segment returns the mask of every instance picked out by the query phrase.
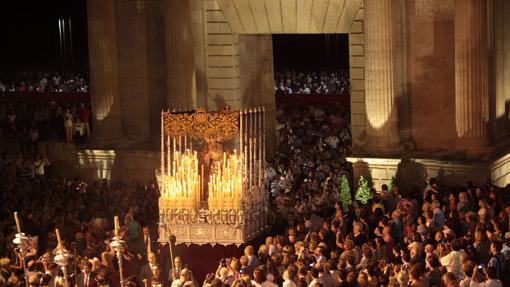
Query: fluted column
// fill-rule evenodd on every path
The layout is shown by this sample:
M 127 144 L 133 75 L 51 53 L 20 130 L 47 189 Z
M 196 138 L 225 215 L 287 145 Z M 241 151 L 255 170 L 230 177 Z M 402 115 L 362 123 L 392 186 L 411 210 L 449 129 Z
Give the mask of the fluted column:
M 100 143 L 106 141 L 117 139 L 122 135 L 122 130 L 120 106 L 120 97 L 118 86 L 117 54 L 115 12 L 114 1 L 94 0 L 87 0 L 88 31 L 90 87 L 91 101 L 94 124 L 94 130 L 93 135 L 94 139 Z
M 165 0 L 165 34 L 167 57 L 167 102 L 169 107 L 185 108 L 186 107 L 195 107 L 197 102 L 196 97 L 196 86 L 194 52 L 191 13 L 192 8 L 191 6 L 193 1 L 171 0 Z
M 487 46 L 487 21 L 486 0 L 455 0 L 455 83 L 456 127 L 458 139 L 457 147 L 463 149 L 467 149 L 469 153 L 474 153 L 486 147 L 487 143 L 488 99 L 488 69 Z
M 365 94 L 367 122 L 367 150 L 382 153 L 393 153 L 397 151 L 399 142 L 397 116 L 396 93 L 395 89 L 394 28 L 392 6 L 392 0 L 365 0 L 364 5 L 365 14 L 366 40 L 366 50 L 365 85 L 366 89 Z

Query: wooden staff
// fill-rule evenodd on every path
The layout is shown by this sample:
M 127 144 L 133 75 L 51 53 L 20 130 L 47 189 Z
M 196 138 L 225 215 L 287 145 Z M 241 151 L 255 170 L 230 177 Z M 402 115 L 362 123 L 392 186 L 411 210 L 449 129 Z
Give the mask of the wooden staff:
M 173 274 L 171 275 L 175 275 L 174 256 L 173 258 L 173 249 L 172 236 L 170 232 L 169 233 L 169 247 L 171 263 L 172 271 Z M 173 276 L 172 277 L 173 279 Z

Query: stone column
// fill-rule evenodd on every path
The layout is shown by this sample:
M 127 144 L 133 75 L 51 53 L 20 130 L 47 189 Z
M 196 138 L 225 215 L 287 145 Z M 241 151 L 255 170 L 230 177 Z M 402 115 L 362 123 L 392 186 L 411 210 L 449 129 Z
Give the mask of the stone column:
M 158 88 L 158 74 L 162 73 L 160 85 L 164 85 L 164 70 L 160 72 L 163 57 L 154 57 L 159 51 L 160 44 L 155 39 L 152 21 L 156 19 L 149 14 L 150 7 L 158 3 L 158 1 L 137 1 L 115 0 L 117 16 L 117 22 L 119 66 L 119 85 L 121 93 L 122 103 L 121 108 L 123 129 L 131 144 L 137 142 L 145 142 L 149 139 L 150 131 L 150 123 L 157 124 L 150 118 L 160 113 L 156 103 L 159 93 Z M 151 99 L 156 99 L 153 103 Z
M 490 93 L 488 94 L 494 97 L 493 116 L 493 139 L 497 141 L 502 141 L 510 134 L 510 121 L 509 114 L 510 106 L 506 103 L 510 103 L 510 3 L 506 0 L 493 0 L 493 20 L 492 18 L 494 48 L 493 69 L 492 68 L 494 87 L 494 94 Z
M 272 39 L 271 35 L 239 35 L 240 65 L 240 83 L 242 92 L 239 106 L 242 108 L 259 107 L 264 106 L 266 111 L 266 123 L 265 127 L 266 139 L 266 154 L 269 159 L 274 153 L 276 142 L 276 107 L 273 87 L 274 81 Z
M 455 84 L 456 128 L 458 140 L 456 146 L 460 149 L 464 149 L 471 153 L 478 153 L 483 152 L 487 145 L 488 97 L 488 69 L 487 46 L 487 21 L 486 0 L 455 0 Z
M 396 96 L 394 46 L 394 29 L 392 5 L 392 0 L 365 0 L 364 4 L 366 32 L 365 33 L 366 41 L 365 45 L 366 51 L 365 57 L 366 61 L 365 73 L 366 93 L 365 91 L 367 123 L 367 140 L 365 148 L 368 152 L 375 152 L 379 154 L 392 154 L 398 152 L 399 145 Z
M 172 0 L 165 0 L 164 11 L 165 9 L 165 35 L 167 55 L 167 103 L 170 108 L 174 107 L 178 108 L 195 107 L 197 102 L 196 99 L 196 89 L 195 68 L 192 23 L 191 17 L 192 1 Z
M 120 96 L 118 84 L 117 49 L 117 35 L 115 17 L 114 1 L 92 0 L 87 0 L 87 6 L 89 55 L 90 91 L 94 126 L 93 139 L 99 143 L 119 139 L 123 134 L 121 121 Z

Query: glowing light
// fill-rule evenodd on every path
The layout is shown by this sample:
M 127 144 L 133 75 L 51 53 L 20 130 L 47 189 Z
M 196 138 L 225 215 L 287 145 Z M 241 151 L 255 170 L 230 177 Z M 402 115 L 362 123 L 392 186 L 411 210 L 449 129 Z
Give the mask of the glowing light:
M 233 154 L 228 155 L 223 152 L 223 160 L 217 163 L 216 169 L 210 176 L 208 186 L 209 195 L 208 202 L 209 209 L 226 210 L 235 209 L 239 209 L 239 205 L 243 190 L 242 171 L 242 164 L 243 162 L 241 157 L 235 150 Z
M 176 209 L 198 209 L 200 202 L 200 194 L 201 178 L 199 174 L 197 153 L 188 149 L 183 154 L 176 151 L 173 154 L 172 160 L 169 159 L 168 166 L 170 167 L 162 177 L 163 181 L 161 193 L 161 197 L 169 207 Z

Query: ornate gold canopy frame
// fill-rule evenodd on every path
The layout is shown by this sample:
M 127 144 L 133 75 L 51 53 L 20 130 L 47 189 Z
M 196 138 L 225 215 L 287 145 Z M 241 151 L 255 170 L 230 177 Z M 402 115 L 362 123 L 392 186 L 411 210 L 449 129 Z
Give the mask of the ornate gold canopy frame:
M 193 112 L 173 112 L 167 111 L 162 113 L 164 130 L 164 135 L 174 137 L 184 136 L 188 135 L 196 139 L 201 139 L 214 138 L 219 141 L 223 141 L 234 137 L 239 131 L 239 112 L 230 110 L 230 108 L 226 107 L 219 112 L 209 112 L 204 108 L 198 108 Z
M 264 189 L 265 149 L 265 111 L 264 107 L 235 111 L 226 107 L 216 112 L 210 112 L 203 108 L 189 111 L 183 110 L 161 111 L 161 168 L 156 171 L 161 195 L 159 202 L 159 229 L 160 241 L 168 241 L 172 234 L 176 237 L 177 243 L 196 244 L 243 244 L 267 228 L 267 194 Z M 228 140 L 236 147 L 233 152 L 223 152 L 222 156 L 211 159 L 212 163 L 198 156 L 198 145 L 193 145 L 194 140 L 203 140 L 208 150 L 221 145 Z

